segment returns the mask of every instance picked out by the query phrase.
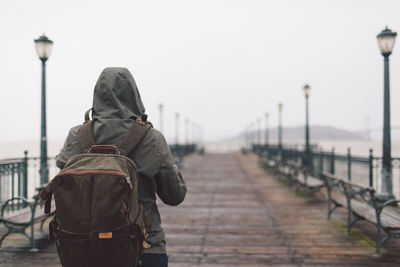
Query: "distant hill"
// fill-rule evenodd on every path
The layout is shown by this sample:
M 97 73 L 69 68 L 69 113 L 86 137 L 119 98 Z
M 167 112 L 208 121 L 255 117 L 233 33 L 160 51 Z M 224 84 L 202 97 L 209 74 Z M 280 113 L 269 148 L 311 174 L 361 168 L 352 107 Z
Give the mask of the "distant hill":
M 310 126 L 310 137 L 313 141 L 320 140 L 365 140 L 367 139 L 363 134 L 357 133 L 342 129 L 328 126 Z M 301 140 L 305 138 L 305 126 L 298 126 L 296 127 L 284 127 L 282 130 L 283 140 Z M 271 142 L 278 139 L 278 128 L 271 128 L 269 131 L 269 138 Z M 261 132 L 262 139 L 264 139 L 265 133 L 264 128 Z M 234 139 L 243 137 L 243 134 L 241 134 Z

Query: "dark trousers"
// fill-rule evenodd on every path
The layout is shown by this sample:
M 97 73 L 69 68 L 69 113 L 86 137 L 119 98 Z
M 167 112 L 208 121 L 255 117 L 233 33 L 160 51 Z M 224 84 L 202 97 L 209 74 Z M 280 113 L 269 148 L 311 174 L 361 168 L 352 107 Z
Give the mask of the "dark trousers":
M 139 262 L 139 266 L 142 267 L 168 267 L 168 256 L 165 254 L 157 254 L 143 253 Z

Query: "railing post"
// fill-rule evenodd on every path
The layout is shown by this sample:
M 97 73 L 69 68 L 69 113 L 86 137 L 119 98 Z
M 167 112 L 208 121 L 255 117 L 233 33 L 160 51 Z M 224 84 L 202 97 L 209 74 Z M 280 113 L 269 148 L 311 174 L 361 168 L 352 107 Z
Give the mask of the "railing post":
M 3 198 L 2 193 L 2 184 L 3 178 L 2 180 L 3 169 L 1 165 L 0 166 L 0 203 L 1 203 L 3 199 L 2 196 Z
M 373 187 L 373 149 L 370 149 L 369 152 L 370 152 L 369 155 L 369 186 L 372 187 Z
M 18 164 L 11 163 L 11 196 L 8 197 L 10 198 L 14 198 L 15 196 L 15 173 L 16 165 Z
M 314 158 L 316 155 L 316 151 L 315 151 L 311 149 L 310 150 L 310 154 L 308 160 L 309 160 L 308 165 L 310 168 L 310 173 L 313 175 L 315 175 L 315 171 L 314 169 L 315 165 L 314 162 Z
M 22 195 L 24 198 L 28 198 L 28 152 L 26 149 L 24 152 L 24 158 L 22 174 L 23 172 L 23 182 L 22 191 Z
M 322 175 L 323 171 L 323 151 L 321 148 L 320 153 L 320 157 L 319 172 L 319 176 Z
M 334 174 L 335 174 L 335 149 L 336 148 L 332 147 L 331 158 L 331 173 Z
M 347 153 L 348 169 L 348 179 L 350 182 L 351 178 L 351 151 L 350 146 L 347 151 L 349 153 Z

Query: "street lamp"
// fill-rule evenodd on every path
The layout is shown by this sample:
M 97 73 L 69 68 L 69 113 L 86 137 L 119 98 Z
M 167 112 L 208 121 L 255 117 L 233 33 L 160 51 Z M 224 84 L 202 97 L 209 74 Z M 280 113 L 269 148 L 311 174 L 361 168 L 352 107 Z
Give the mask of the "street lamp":
M 394 46 L 397 33 L 392 31 L 386 27 L 381 33 L 377 35 L 378 45 L 382 54 L 384 58 L 384 116 L 383 139 L 383 149 L 382 172 L 382 181 L 381 192 L 377 195 L 382 201 L 394 198 L 392 190 L 392 175 L 391 152 L 391 136 L 390 113 L 390 95 L 389 72 L 389 57 L 392 52 Z
M 187 117 L 185 120 L 185 141 L 186 145 L 189 145 L 189 120 Z
M 306 106 L 306 116 L 305 135 L 305 158 L 303 163 L 308 169 L 310 166 L 310 145 L 309 126 L 309 97 L 311 89 L 311 87 L 307 84 L 305 84 L 303 88 L 304 96 L 305 94 Z
M 254 139 L 254 131 L 253 126 L 254 128 L 254 122 L 251 122 L 249 125 L 249 137 L 250 143 L 249 141 L 250 147 L 250 151 L 253 151 Z
M 257 141 L 255 140 L 257 139 L 256 132 L 256 122 L 253 121 L 251 124 L 252 134 L 252 150 L 254 149 L 254 145 L 255 145 Z
M 195 144 L 199 142 L 199 127 L 196 123 L 192 121 L 191 126 L 191 140 L 192 144 Z
M 176 129 L 174 130 L 176 130 L 175 137 L 175 144 L 178 145 L 179 143 L 179 115 L 180 117 L 179 113 L 176 113 L 175 118 L 175 125 Z
M 257 145 L 260 145 L 261 143 L 261 120 L 259 117 L 257 120 Z
M 42 185 L 47 183 L 48 181 L 49 172 L 47 162 L 47 146 L 46 123 L 46 62 L 50 56 L 52 51 L 53 41 L 49 40 L 44 34 L 37 39 L 34 40 L 34 41 L 37 54 L 42 63 L 42 77 L 41 100 L 41 127 L 40 150 L 40 171 L 39 169 L 40 177 L 40 181 Z
M 205 146 L 205 135 L 203 126 L 200 125 L 199 128 L 199 142 L 198 142 L 201 149 L 200 151 L 201 151 L 203 152 L 200 152 L 204 154 Z
M 161 102 L 159 105 L 159 109 L 160 123 L 159 121 L 160 125 L 159 127 L 161 134 L 163 131 L 163 105 Z
M 268 125 L 269 113 L 265 113 L 265 144 L 268 149 L 268 147 L 269 132 Z
M 282 157 L 282 113 L 283 105 L 284 104 L 280 103 L 278 105 L 279 118 L 278 135 L 278 144 L 279 156 Z

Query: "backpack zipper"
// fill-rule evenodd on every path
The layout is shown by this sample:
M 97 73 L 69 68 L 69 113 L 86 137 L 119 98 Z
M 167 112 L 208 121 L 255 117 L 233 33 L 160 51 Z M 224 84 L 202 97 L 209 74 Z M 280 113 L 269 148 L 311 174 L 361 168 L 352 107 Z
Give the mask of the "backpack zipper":
M 127 183 L 129 184 L 131 190 L 132 188 L 131 178 L 127 175 L 125 174 L 124 178 L 125 178 Z

